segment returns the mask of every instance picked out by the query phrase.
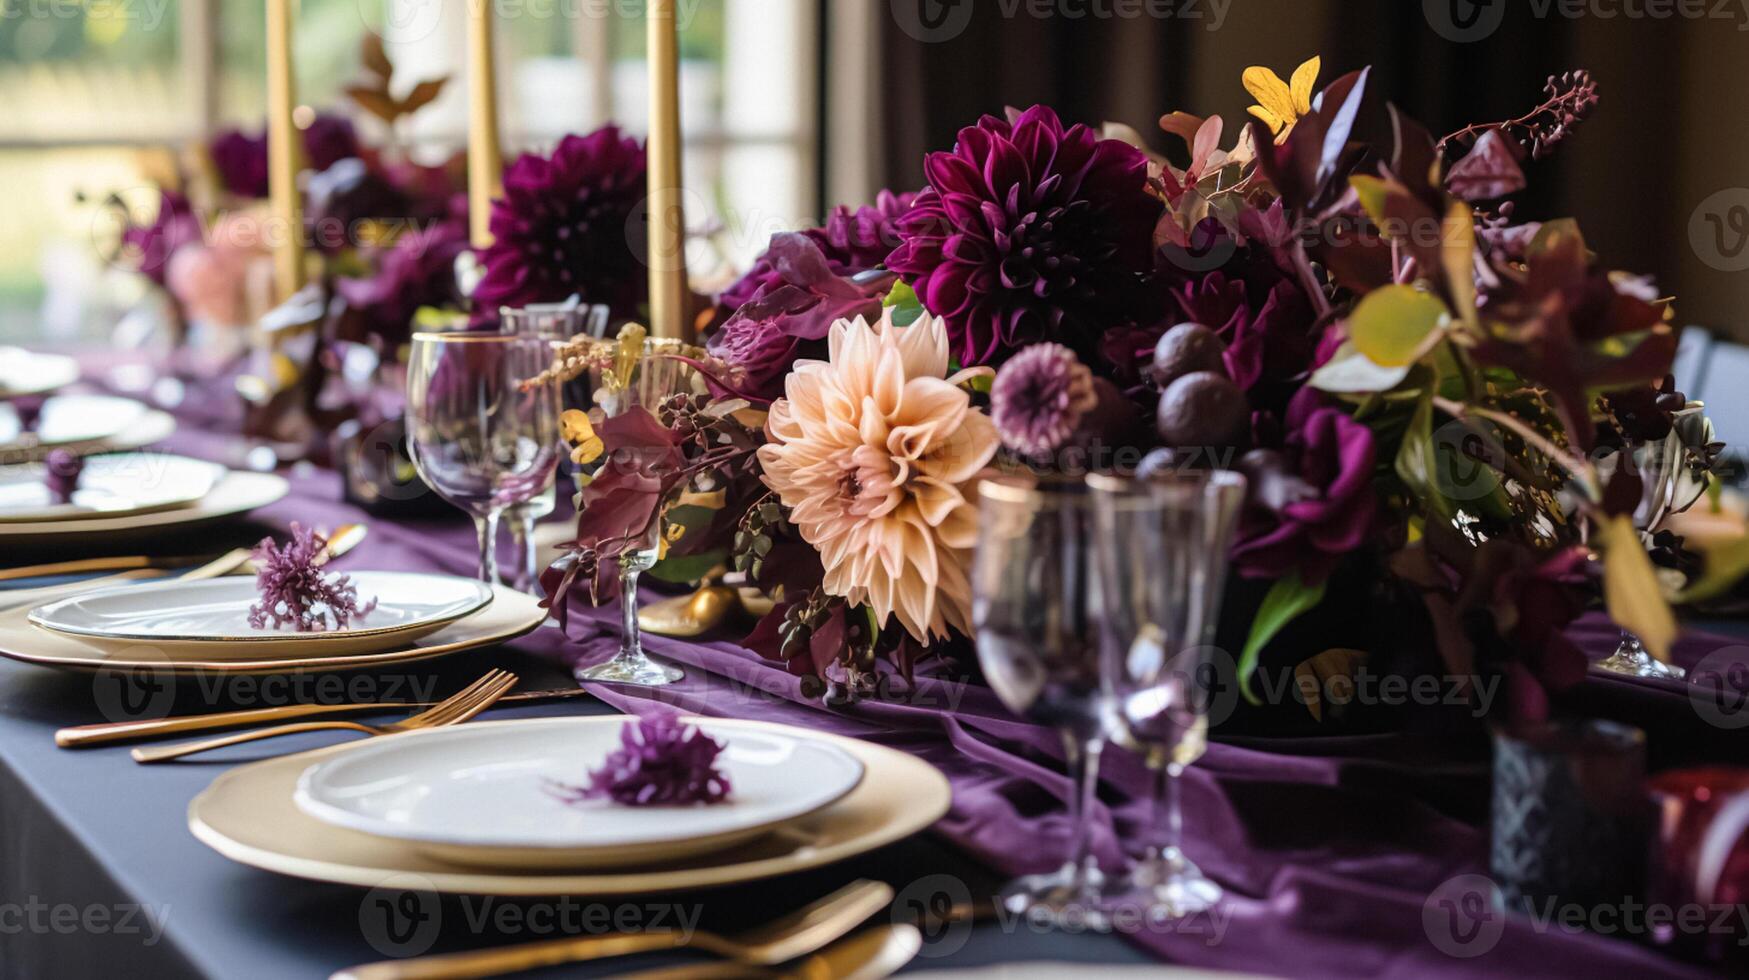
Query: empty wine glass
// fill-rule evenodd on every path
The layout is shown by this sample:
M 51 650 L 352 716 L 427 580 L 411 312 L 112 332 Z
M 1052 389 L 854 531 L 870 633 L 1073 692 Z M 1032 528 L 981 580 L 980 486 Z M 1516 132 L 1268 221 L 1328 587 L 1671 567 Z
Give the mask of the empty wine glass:
M 1617 465 L 1633 465 L 1642 479 L 1641 501 L 1633 516 L 1636 528 L 1647 536 L 1668 517 L 1691 507 L 1706 489 L 1705 472 L 1695 473 L 1688 447 L 1703 446 L 1714 440 L 1713 430 L 1700 403 L 1692 403 L 1673 413 L 1671 430 L 1663 439 L 1633 444 L 1618 455 Z M 1623 628 L 1617 651 L 1595 665 L 1600 670 L 1629 676 L 1682 679 L 1686 671 L 1653 658 L 1637 636 Z
M 980 665 L 993 690 L 1011 711 L 1059 731 L 1073 788 L 1068 802 L 1073 844 L 1060 871 L 1017 879 L 1002 893 L 1001 901 L 1008 910 L 1048 924 L 1103 928 L 1108 920 L 1098 908 L 1103 878 L 1091 854 L 1089 815 L 1095 799 L 1099 761 L 1107 727 L 1108 701 L 1101 684 L 1097 634 L 1100 609 L 1092 551 L 1093 516 L 1089 491 L 1083 479 L 1002 477 L 980 483 L 979 524 L 973 571 L 973 615 Z
M 563 304 L 533 304 L 519 308 L 503 307 L 500 311 L 500 333 L 539 339 L 557 345 L 580 335 L 600 337 L 607 325 L 610 311 L 605 305 L 581 305 L 574 299 Z M 503 519 L 509 526 L 516 558 L 513 583 L 518 592 L 533 593 L 538 580 L 537 551 L 534 535 L 535 523 L 555 511 L 557 494 L 555 481 L 533 499 L 506 507 Z M 573 385 L 567 385 L 560 394 L 565 406 L 588 407 L 588 392 L 583 390 L 581 403 L 572 400 L 578 393 Z
M 1099 475 L 1090 477 L 1096 520 L 1096 545 L 1103 595 L 1103 678 L 1114 714 L 1114 737 L 1142 754 L 1152 773 L 1150 816 L 1143 840 L 1145 855 L 1128 873 L 1126 891 L 1146 896 L 1151 920 L 1177 919 L 1206 909 L 1220 899 L 1221 891 L 1182 851 L 1182 820 L 1176 777 L 1205 750 L 1209 694 L 1217 689 L 1209 656 L 1225 584 L 1227 557 L 1247 484 L 1237 473 L 1180 471 L 1138 479 Z
M 616 417 L 632 411 L 647 411 L 659 417 L 662 404 L 677 394 L 694 393 L 698 375 L 695 369 L 673 355 L 680 353 L 680 341 L 669 339 L 649 339 L 632 345 L 624 334 L 611 355 L 588 373 L 595 403 L 604 417 Z M 577 680 L 655 686 L 676 682 L 685 676 L 681 669 L 654 661 L 643 652 L 638 614 L 638 577 L 655 564 L 659 556 L 662 519 L 658 516 L 640 539 L 624 548 L 618 560 L 621 591 L 622 643 L 616 655 L 605 663 L 576 671 Z
M 552 486 L 560 446 L 558 394 L 548 385 L 524 390 L 522 383 L 539 375 L 552 362 L 550 343 L 539 339 L 461 331 L 449 333 L 417 333 L 413 336 L 407 372 L 407 425 L 409 454 L 421 477 L 444 499 L 474 517 L 479 543 L 478 578 L 488 583 L 497 583 L 496 532 L 501 515 L 507 507 L 534 499 Z

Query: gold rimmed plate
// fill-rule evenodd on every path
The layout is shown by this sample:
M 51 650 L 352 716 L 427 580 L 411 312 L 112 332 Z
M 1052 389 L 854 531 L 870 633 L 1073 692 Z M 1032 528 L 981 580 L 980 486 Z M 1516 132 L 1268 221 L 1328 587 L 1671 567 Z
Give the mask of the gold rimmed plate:
M 227 472 L 201 499 L 186 506 L 123 517 L 95 517 L 74 521 L 0 521 L 0 552 L 10 548 L 76 548 L 88 546 L 112 547 L 119 541 L 171 532 L 182 532 L 208 524 L 237 517 L 280 500 L 290 491 L 289 483 L 279 475 L 242 471 Z
M 196 837 L 228 858 L 250 866 L 299 878 L 370 888 L 389 882 L 438 892 L 508 896 L 617 895 L 670 892 L 732 884 L 801 871 L 848 859 L 923 830 L 945 814 L 952 799 L 948 781 L 936 768 L 908 754 L 864 741 L 757 721 L 711 719 L 713 728 L 806 737 L 836 746 L 863 765 L 864 777 L 851 791 L 829 805 L 783 827 L 732 848 L 640 868 L 591 871 L 484 871 L 444 861 L 413 844 L 329 825 L 300 811 L 293 798 L 303 772 L 354 747 L 347 745 L 245 765 L 226 772 L 190 803 L 188 824 Z M 470 723 L 477 730 L 544 723 L 539 720 Z M 628 719 L 608 715 L 584 720 L 615 729 Z M 428 732 L 393 736 L 409 740 L 427 737 Z
M 79 671 L 148 671 L 175 674 L 288 674 L 369 669 L 427 659 L 506 642 L 536 630 L 547 616 L 537 598 L 495 585 L 491 602 L 478 612 L 451 623 L 437 631 L 385 650 L 359 654 L 296 654 L 293 648 L 267 650 L 243 656 L 188 657 L 167 655 L 158 645 L 144 640 L 119 649 L 95 645 L 83 638 L 50 632 L 33 625 L 23 607 L 0 613 L 0 656 L 35 665 Z

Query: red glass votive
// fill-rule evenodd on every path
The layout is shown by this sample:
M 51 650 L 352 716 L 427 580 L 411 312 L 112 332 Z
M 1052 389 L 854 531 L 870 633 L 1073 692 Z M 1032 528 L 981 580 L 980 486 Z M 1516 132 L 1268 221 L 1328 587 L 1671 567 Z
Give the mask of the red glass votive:
M 1651 798 L 1659 813 L 1649 870 L 1648 913 L 1658 910 L 1651 931 L 1654 942 L 1711 962 L 1749 966 L 1749 931 L 1744 922 L 1744 908 L 1749 902 L 1749 768 L 1707 767 L 1665 771 L 1647 782 Z

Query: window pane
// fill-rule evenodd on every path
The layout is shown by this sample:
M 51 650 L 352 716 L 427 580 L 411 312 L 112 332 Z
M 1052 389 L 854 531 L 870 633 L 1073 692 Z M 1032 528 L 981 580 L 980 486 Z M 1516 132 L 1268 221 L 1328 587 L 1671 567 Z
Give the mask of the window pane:
M 178 54 L 178 4 L 172 0 L 149 3 L 118 0 L 43 0 L 6 5 L 0 22 L 0 139 L 35 140 L 147 139 L 190 129 L 195 120 L 191 101 L 183 97 Z

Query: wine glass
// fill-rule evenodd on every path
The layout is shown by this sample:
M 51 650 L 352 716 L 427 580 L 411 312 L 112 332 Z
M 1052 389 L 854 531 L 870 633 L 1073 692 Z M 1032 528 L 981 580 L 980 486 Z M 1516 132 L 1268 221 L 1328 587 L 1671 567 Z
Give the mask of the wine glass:
M 506 307 L 500 308 L 500 333 L 535 338 L 557 345 L 580 335 L 599 337 L 606 328 L 610 309 L 603 305 L 581 305 L 574 300 L 563 304 L 533 304 L 518 308 Z M 520 592 L 533 593 L 538 579 L 537 548 L 534 538 L 534 528 L 538 520 L 551 514 L 556 507 L 556 481 L 529 501 L 513 504 L 505 509 L 504 519 L 509 525 L 517 563 L 513 580 L 514 587 Z M 569 399 L 577 393 L 568 386 L 560 394 L 566 405 L 574 403 Z M 587 406 L 587 391 L 583 391 L 582 405 Z
M 587 372 L 595 403 L 605 417 L 616 417 L 632 411 L 647 411 L 659 417 L 661 406 L 675 395 L 694 392 L 698 374 L 692 366 L 672 355 L 681 353 L 681 342 L 671 339 L 634 340 L 623 335 L 611 354 Z M 661 508 L 640 540 L 627 545 L 618 557 L 621 590 L 622 646 L 612 659 L 592 667 L 578 669 L 574 674 L 579 681 L 607 682 L 659 687 L 683 679 L 683 670 L 653 660 L 643 651 L 638 613 L 638 579 L 641 573 L 655 565 L 660 554 Z
M 1228 553 L 1247 485 L 1242 475 L 1226 471 L 1176 471 L 1140 479 L 1101 475 L 1089 477 L 1096 520 L 1095 541 L 1102 581 L 1104 681 L 1114 712 L 1114 736 L 1142 754 L 1152 773 L 1150 818 L 1146 830 L 1144 857 L 1128 872 L 1126 891 L 1146 895 L 1151 919 L 1175 919 L 1209 909 L 1222 893 L 1182 851 L 1182 820 L 1176 777 L 1205 750 L 1209 693 L 1216 689 L 1209 655 L 1224 589 Z
M 1107 730 L 1108 700 L 1101 684 L 1097 637 L 1100 605 L 1092 553 L 1093 517 L 1088 486 L 1079 478 L 1005 476 L 980 482 L 979 523 L 973 567 L 973 617 L 980 665 L 993 690 L 1010 711 L 1056 729 L 1063 741 L 1066 762 L 1073 787 L 1068 803 L 1073 839 L 1067 860 L 1059 871 L 1020 878 L 1005 889 L 1000 899 L 1007 910 L 1056 926 L 1104 928 L 1108 922 L 1099 908 L 1103 878 L 1091 854 L 1089 815 L 1095 799 L 1099 761 Z
M 1714 440 L 1713 430 L 1700 403 L 1692 403 L 1672 415 L 1672 429 L 1664 438 L 1631 445 L 1619 454 L 1616 465 L 1633 465 L 1642 480 L 1641 500 L 1633 516 L 1636 528 L 1646 537 L 1671 515 L 1685 510 L 1697 501 L 1706 488 L 1704 472 L 1697 475 L 1689 464 L 1689 446 L 1702 446 Z M 1637 636 L 1623 628 L 1617 651 L 1595 665 L 1599 670 L 1635 677 L 1653 677 L 1680 680 L 1686 675 L 1684 669 L 1660 661 L 1651 656 Z
M 445 500 L 469 513 L 475 521 L 479 545 L 478 578 L 494 585 L 498 579 L 495 549 L 497 527 L 505 508 L 534 499 L 552 486 L 560 446 L 558 394 L 548 385 L 524 390 L 522 382 L 536 377 L 551 364 L 550 343 L 534 338 L 461 331 L 413 334 L 407 373 L 407 426 L 409 454 L 421 477 Z

